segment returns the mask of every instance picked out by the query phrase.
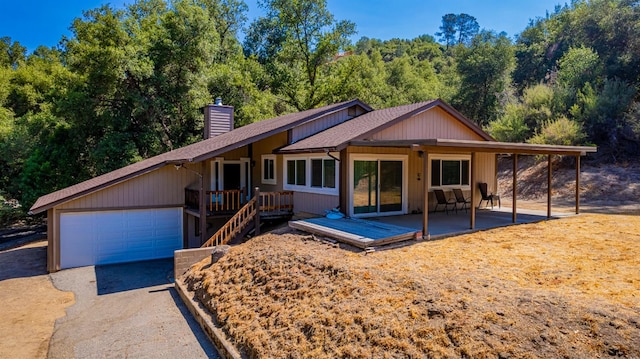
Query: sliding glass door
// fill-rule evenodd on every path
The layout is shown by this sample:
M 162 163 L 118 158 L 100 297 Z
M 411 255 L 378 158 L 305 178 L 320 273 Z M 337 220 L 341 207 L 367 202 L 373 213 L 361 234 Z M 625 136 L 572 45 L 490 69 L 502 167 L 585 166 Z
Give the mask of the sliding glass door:
M 396 213 L 402 213 L 404 206 L 404 195 L 403 191 L 404 177 L 404 164 L 403 160 L 363 160 L 353 160 L 353 197 L 352 199 L 354 215 L 372 215 Z

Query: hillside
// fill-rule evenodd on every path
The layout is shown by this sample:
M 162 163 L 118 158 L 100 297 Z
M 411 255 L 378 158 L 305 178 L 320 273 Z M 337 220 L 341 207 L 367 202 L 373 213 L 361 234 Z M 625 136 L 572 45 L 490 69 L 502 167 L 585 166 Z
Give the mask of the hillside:
M 619 164 L 591 161 L 584 161 L 581 165 L 581 197 L 581 211 L 595 213 L 640 213 L 640 163 L 634 162 L 627 162 Z M 546 208 L 547 184 L 547 161 L 536 161 L 535 156 L 521 156 L 519 160 L 518 179 L 518 205 L 536 210 Z M 552 206 L 554 211 L 572 212 L 575 208 L 575 163 L 572 158 L 567 158 L 561 161 L 554 161 L 552 176 Z M 499 193 L 503 202 L 509 204 L 512 197 L 512 158 L 507 158 L 499 158 L 498 179 Z
M 632 358 L 640 357 L 640 296 L 640 273 L 636 270 L 640 264 L 640 221 L 639 217 L 589 214 L 571 218 L 511 227 L 416 244 L 399 249 L 363 254 L 313 241 L 305 234 L 266 234 L 232 248 L 226 256 L 212 266 L 208 258 L 193 267 L 184 279 L 190 288 L 241 350 L 252 358 L 332 358 L 336 357 L 373 358 L 427 357 L 576 358 L 614 356 Z

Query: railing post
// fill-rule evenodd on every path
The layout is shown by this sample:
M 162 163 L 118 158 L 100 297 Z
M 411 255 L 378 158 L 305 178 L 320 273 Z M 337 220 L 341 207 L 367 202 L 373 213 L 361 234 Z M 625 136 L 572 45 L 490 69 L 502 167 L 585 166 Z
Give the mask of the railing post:
M 254 195 L 256 199 L 255 206 L 256 206 L 255 213 L 254 221 L 255 231 L 255 235 L 259 235 L 260 233 L 260 191 L 259 187 L 255 187 L 254 194 Z

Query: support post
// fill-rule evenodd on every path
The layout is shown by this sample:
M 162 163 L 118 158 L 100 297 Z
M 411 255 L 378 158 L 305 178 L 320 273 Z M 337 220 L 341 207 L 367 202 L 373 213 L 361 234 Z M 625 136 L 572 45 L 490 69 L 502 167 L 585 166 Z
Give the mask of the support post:
M 516 224 L 517 218 L 517 181 L 518 159 L 518 154 L 514 153 L 513 156 L 513 172 L 512 205 L 512 222 Z
M 576 206 L 575 213 L 578 214 L 580 213 L 580 154 L 576 155 L 576 179 L 575 184 L 576 182 L 575 195 L 575 200 Z
M 547 198 L 547 219 L 551 218 L 551 209 L 552 187 L 552 155 L 548 154 L 548 161 L 547 182 L 548 189 Z
M 260 193 L 260 189 L 259 187 L 255 187 L 254 191 L 254 195 L 256 200 L 255 204 L 256 208 L 254 220 L 255 234 L 256 236 L 260 234 L 260 199 L 261 201 Z
M 428 222 L 429 202 L 428 197 L 429 199 L 428 185 L 430 177 L 428 173 L 428 155 L 425 150 L 423 153 L 423 191 L 424 195 L 423 204 L 423 231 L 422 229 L 423 238 L 429 238 L 428 227 Z
M 199 211 L 200 219 L 199 223 L 200 227 L 200 245 L 204 244 L 208 240 L 207 235 L 207 212 L 206 193 L 204 189 L 204 174 L 206 170 L 206 162 L 202 160 L 199 173 L 195 172 L 199 175 L 200 184 L 199 193 L 200 201 Z
M 470 229 L 475 229 L 476 213 L 476 208 L 475 204 L 476 198 L 476 180 L 475 171 L 476 153 L 472 151 L 470 162 L 470 171 L 471 197 L 470 220 Z

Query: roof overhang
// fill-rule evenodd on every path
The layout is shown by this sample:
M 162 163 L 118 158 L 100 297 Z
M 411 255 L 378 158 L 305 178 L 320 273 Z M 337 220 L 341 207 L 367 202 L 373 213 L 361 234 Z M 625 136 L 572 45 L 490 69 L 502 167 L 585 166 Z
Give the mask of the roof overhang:
M 432 152 L 436 151 L 459 152 L 469 153 L 470 152 L 484 152 L 502 154 L 550 155 L 560 155 L 583 156 L 589 153 L 593 153 L 597 152 L 597 147 L 593 146 L 576 146 L 546 145 L 522 143 L 515 143 L 490 141 L 441 139 L 428 139 L 424 140 L 377 141 L 353 141 L 349 144 L 353 146 L 386 147 L 408 147 L 415 151 L 419 151 Z

